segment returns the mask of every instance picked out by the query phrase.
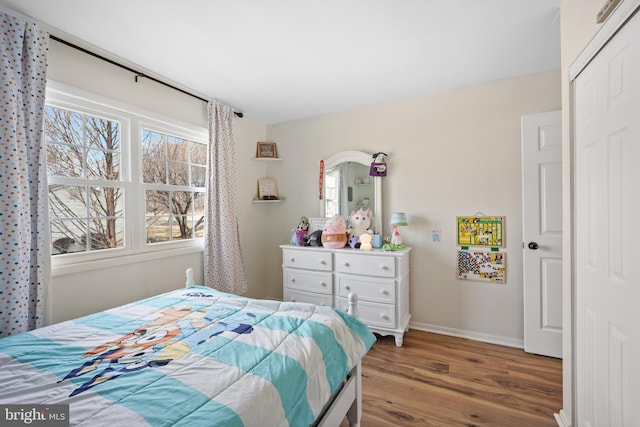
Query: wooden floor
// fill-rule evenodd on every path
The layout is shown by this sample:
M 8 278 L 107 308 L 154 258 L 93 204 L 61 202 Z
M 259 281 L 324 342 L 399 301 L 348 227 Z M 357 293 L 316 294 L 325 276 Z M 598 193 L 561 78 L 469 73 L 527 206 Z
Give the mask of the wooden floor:
M 403 348 L 395 347 L 394 338 L 377 336 L 378 340 L 363 360 L 363 411 L 361 427 L 401 426 L 502 426 L 515 427 L 538 426 L 557 426 L 553 414 L 558 413 L 562 405 L 562 360 L 526 353 L 522 350 L 453 337 L 412 330 L 405 334 Z M 349 426 L 345 419 L 341 426 Z

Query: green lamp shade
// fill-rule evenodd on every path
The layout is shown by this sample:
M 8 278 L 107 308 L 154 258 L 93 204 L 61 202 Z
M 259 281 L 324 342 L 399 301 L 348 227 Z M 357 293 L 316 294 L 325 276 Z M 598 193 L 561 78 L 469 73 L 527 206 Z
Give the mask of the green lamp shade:
M 390 224 L 392 225 L 403 226 L 408 226 L 407 218 L 405 213 L 392 213 Z

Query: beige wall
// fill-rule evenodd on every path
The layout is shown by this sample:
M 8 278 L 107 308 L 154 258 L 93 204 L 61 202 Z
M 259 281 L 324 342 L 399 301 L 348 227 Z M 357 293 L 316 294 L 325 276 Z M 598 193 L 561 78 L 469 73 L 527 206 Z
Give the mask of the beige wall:
M 269 209 L 270 233 L 267 237 L 274 245 L 287 242 L 301 215 L 318 216 L 318 161 L 342 150 L 384 151 L 388 154 L 389 175 L 383 180 L 383 224 L 388 223 L 391 211 L 405 211 L 411 224 L 401 230 L 405 243 L 412 247 L 410 271 L 412 327 L 465 335 L 515 345 L 522 345 L 523 331 L 521 172 L 521 149 L 520 126 L 522 115 L 557 110 L 561 107 L 559 70 L 547 72 L 352 110 L 267 127 L 267 138 L 278 143 L 278 151 L 285 160 L 272 171 L 287 202 Z M 457 215 L 473 215 L 478 212 L 506 216 L 507 283 L 503 285 L 456 280 L 455 219 Z M 271 292 L 281 294 L 281 255 L 276 251 L 269 250 Z M 441 229 L 441 243 L 432 242 L 433 229 Z
M 194 98 L 163 86 L 148 79 L 142 78 L 136 84 L 134 74 L 121 68 L 111 65 L 104 61 L 50 39 L 48 62 L 47 78 L 127 104 L 131 105 L 188 123 L 199 126 L 207 127 L 207 108 L 205 103 Z
M 596 16 L 598 12 L 607 1 L 601 0 L 563 0 L 561 12 L 561 49 L 563 130 L 563 227 L 565 231 L 563 237 L 563 328 L 565 332 L 563 338 L 563 409 L 560 415 L 565 425 L 571 425 L 573 417 L 573 407 L 572 348 L 572 303 L 573 299 L 572 288 L 572 232 L 572 203 L 573 195 L 571 178 L 573 173 L 572 164 L 573 155 L 571 141 L 571 100 L 570 96 L 569 67 L 595 34 L 600 27 L 596 22 Z

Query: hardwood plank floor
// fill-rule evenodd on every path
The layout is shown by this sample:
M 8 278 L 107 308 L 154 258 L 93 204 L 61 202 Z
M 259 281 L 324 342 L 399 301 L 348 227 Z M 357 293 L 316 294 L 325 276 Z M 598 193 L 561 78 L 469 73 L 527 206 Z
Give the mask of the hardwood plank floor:
M 522 350 L 465 339 L 413 330 L 409 330 L 405 335 L 403 348 L 395 347 L 394 338 L 377 336 L 378 340 L 363 360 L 363 412 L 362 427 L 411 426 L 468 426 L 500 426 L 517 427 L 558 426 L 552 414 L 560 411 L 562 404 L 562 360 L 526 353 Z M 341 426 L 349 426 L 345 419 Z

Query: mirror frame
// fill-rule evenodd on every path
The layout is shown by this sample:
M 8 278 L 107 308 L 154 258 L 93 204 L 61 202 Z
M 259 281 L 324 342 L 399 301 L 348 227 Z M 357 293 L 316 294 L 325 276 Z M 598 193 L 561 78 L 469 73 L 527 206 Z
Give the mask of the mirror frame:
M 336 153 L 324 161 L 324 170 L 331 169 L 344 162 L 355 162 L 369 167 L 372 161 L 372 154 L 353 150 Z M 375 177 L 369 177 L 373 180 L 374 208 L 374 212 L 375 216 L 371 222 L 371 226 L 375 227 L 376 233 L 382 234 L 382 186 L 381 177 L 377 176 Z M 320 216 L 324 218 L 325 214 L 324 187 L 323 188 L 323 198 L 320 202 Z

